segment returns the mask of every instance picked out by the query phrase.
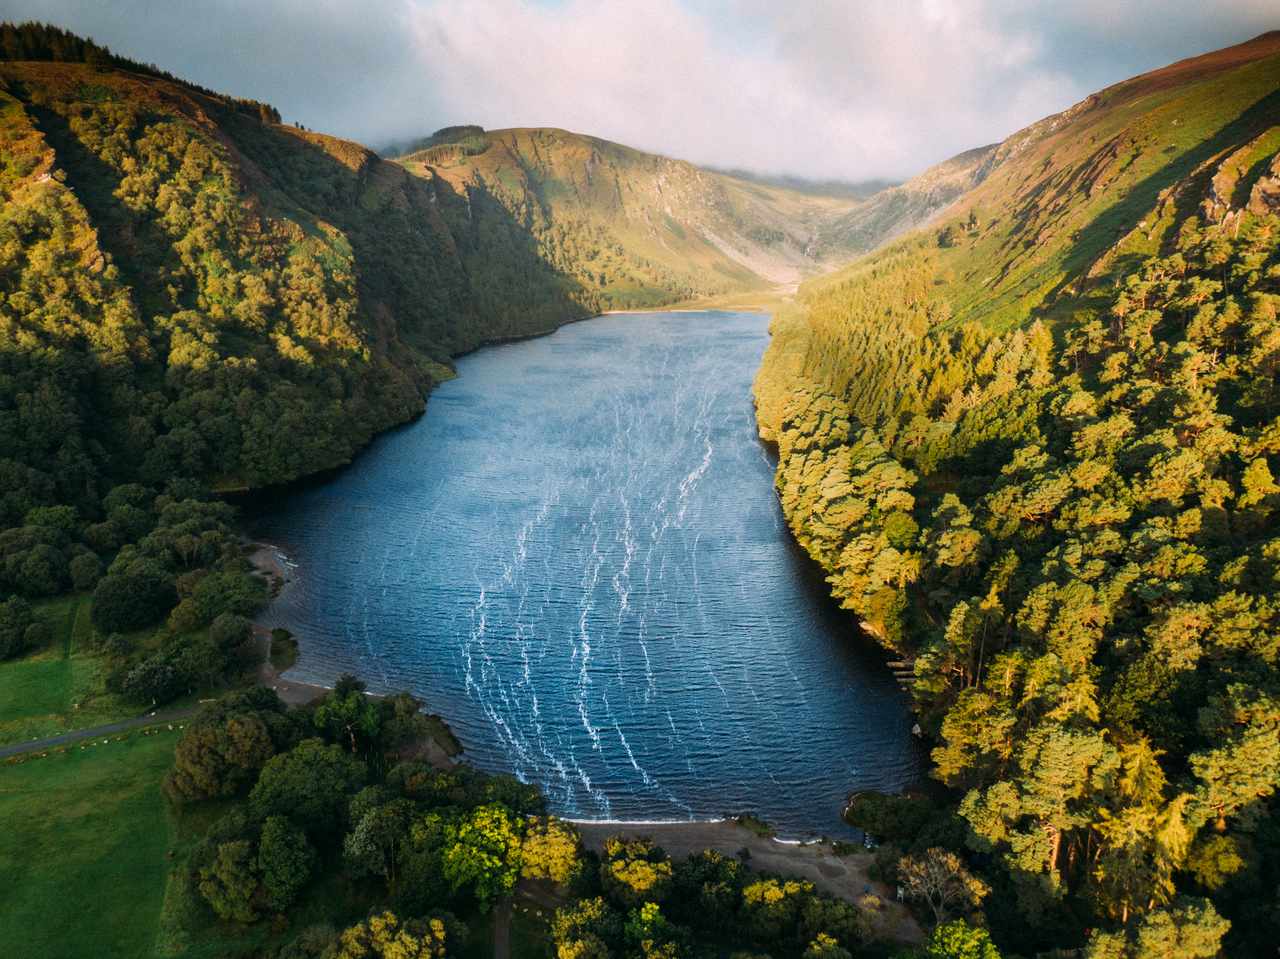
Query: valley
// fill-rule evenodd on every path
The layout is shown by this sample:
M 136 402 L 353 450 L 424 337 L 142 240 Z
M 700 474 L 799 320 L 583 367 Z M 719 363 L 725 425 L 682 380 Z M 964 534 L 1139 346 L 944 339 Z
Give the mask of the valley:
M 270 103 L 222 95 L 51 26 L 0 24 L 0 728 L 0 806 L 12 831 L 0 849 L 0 871 L 20 889 L 0 933 L 45 955 L 261 956 L 272 959 L 385 959 L 393 955 L 707 956 L 1140 959 L 1263 955 L 1280 937 L 1280 705 L 1277 511 L 1280 507 L 1280 31 L 1132 77 L 988 145 L 875 189 L 724 172 L 557 128 L 452 126 L 384 153 L 287 122 Z M 250 539 L 273 544 L 296 565 L 283 583 L 253 564 Z M 275 692 L 263 656 L 317 689 L 290 707 Z M 68 909 L 108 886 L 77 934 L 58 934 Z M 57 904 L 54 931 L 23 939 L 46 903 Z M 818 835 L 835 842 L 782 855 L 774 842 Z M 109 734 L 71 743 L 50 737 L 103 723 Z

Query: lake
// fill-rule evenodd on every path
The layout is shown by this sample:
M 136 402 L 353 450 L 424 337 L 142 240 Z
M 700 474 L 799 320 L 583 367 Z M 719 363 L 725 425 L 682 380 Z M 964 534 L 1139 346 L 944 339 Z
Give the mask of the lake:
M 459 376 L 433 392 L 424 417 L 377 440 L 355 463 L 331 477 L 255 500 L 247 516 L 254 535 L 278 547 L 294 566 L 291 581 L 263 618 L 300 636 L 302 655 L 291 677 L 328 684 L 344 671 L 358 674 L 375 690 L 409 689 L 449 720 L 473 763 L 541 784 L 557 814 L 584 819 L 671 820 L 755 811 L 792 837 L 847 834 L 838 816 L 846 794 L 861 789 L 898 790 L 919 780 L 922 769 L 907 703 L 873 644 L 832 601 L 817 571 L 790 538 L 773 490 L 774 454 L 756 438 L 750 386 L 767 341 L 767 315 L 709 312 L 612 315 L 570 325 L 550 336 L 483 349 L 457 361 Z

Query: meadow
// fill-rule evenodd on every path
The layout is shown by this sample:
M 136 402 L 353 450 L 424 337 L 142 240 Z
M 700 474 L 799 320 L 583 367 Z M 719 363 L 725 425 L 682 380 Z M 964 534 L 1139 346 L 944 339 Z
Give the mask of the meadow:
M 172 826 L 159 784 L 171 763 L 177 733 L 164 726 L 126 737 L 72 746 L 61 752 L 0 766 L 0 841 L 0 874 L 6 877 L 6 905 L 0 912 L 0 938 L 10 956 L 133 958 L 151 954 L 166 884 L 167 858 Z

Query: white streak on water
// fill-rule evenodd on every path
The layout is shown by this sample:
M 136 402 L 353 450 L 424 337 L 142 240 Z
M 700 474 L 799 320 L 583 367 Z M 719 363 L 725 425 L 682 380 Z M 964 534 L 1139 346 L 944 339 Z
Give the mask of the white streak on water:
M 685 821 L 735 809 L 754 809 L 794 831 L 840 833 L 839 804 L 852 788 L 892 788 L 909 780 L 915 767 L 901 694 L 887 674 L 850 652 L 852 628 L 837 617 L 788 539 L 772 487 L 772 456 L 755 438 L 749 389 L 766 338 L 762 317 L 725 314 L 652 315 L 605 318 L 567 328 L 554 336 L 477 353 L 458 362 L 461 375 L 433 393 L 424 419 L 375 443 L 348 471 L 264 514 L 262 530 L 303 572 L 269 611 L 303 638 L 299 678 L 323 681 L 352 670 L 389 689 L 409 687 L 452 722 L 473 762 L 540 784 L 557 812 L 588 817 Z

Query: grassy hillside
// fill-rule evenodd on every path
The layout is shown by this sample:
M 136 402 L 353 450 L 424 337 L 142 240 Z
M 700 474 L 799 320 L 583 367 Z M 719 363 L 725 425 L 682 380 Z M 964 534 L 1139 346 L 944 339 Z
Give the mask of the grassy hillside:
M 1274 598 L 1279 455 L 1276 387 L 1280 292 L 1280 33 L 1120 83 L 988 150 L 969 189 L 933 224 L 842 270 L 802 286 L 794 309 L 779 314 L 756 388 L 761 433 L 779 443 L 778 489 L 784 511 L 800 542 L 825 569 L 835 595 L 876 639 L 914 666 L 913 694 L 957 830 L 940 817 L 936 833 L 992 886 L 984 910 L 1003 948 L 1024 953 L 1083 946 L 1090 957 L 1258 955 L 1279 936 L 1276 863 L 1280 855 L 1280 654 Z M 901 849 L 919 853 L 916 833 L 862 810 Z
M 478 127 L 454 127 L 421 142 L 398 162 L 419 176 L 450 185 L 455 191 L 494 200 L 535 239 L 540 253 L 560 271 L 575 278 L 600 307 L 625 308 L 791 287 L 804 277 L 827 270 L 926 220 L 975 182 L 991 149 L 971 151 L 898 186 L 862 192 L 840 185 L 803 184 L 709 170 L 587 136 L 554 129 L 483 130 Z
M 607 307 L 636 307 L 793 282 L 818 267 L 828 252 L 815 243 L 823 225 L 858 204 L 856 199 L 805 194 L 759 182 L 746 181 L 595 138 L 553 129 L 519 129 L 484 132 L 472 126 L 440 133 L 400 161 L 409 171 L 462 192 L 491 197 L 535 239 L 543 256 L 562 271 L 577 278 Z

